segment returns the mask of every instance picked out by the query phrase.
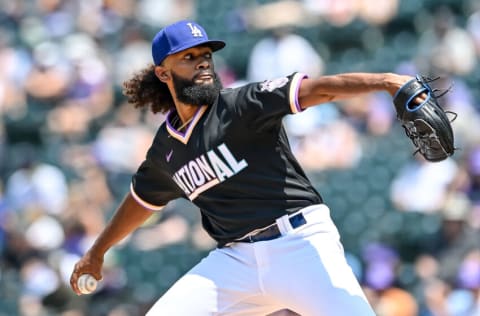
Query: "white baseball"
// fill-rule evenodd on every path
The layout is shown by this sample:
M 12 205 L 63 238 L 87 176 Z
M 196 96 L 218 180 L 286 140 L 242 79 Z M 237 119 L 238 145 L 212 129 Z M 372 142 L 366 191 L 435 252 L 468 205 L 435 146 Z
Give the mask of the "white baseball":
M 88 274 L 84 274 L 79 277 L 77 281 L 77 285 L 79 289 L 82 294 L 89 294 L 95 291 L 97 287 L 97 281 L 92 275 Z

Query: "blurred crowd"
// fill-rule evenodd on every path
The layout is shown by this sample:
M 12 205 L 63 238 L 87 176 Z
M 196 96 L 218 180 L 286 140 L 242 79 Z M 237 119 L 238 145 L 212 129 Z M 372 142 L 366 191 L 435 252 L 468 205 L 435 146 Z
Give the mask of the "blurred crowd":
M 0 0 L 0 259 L 0 316 L 7 315 L 108 315 L 141 315 L 177 277 L 187 270 L 215 244 L 201 229 L 197 210 L 184 200 L 174 201 L 107 255 L 101 288 L 92 296 L 75 297 L 68 284 L 73 265 L 97 236 L 128 189 L 130 178 L 143 158 L 155 132 L 165 117 L 133 109 L 122 95 L 122 82 L 151 62 L 150 40 L 163 25 L 188 17 L 204 25 L 210 36 L 225 39 L 228 47 L 216 55 L 217 71 L 226 87 L 302 71 L 313 77 L 345 71 L 387 71 L 413 75 L 419 73 L 441 78 L 431 83 L 440 90 L 452 89 L 439 100 L 446 109 L 457 114 L 454 124 L 456 155 L 440 163 L 428 163 L 416 155 L 397 123 L 390 96 L 384 93 L 367 94 L 341 103 L 323 105 L 284 119 L 293 150 L 330 206 L 345 241 L 346 255 L 379 316 L 480 316 L 480 71 L 480 2 L 476 0 L 385 0 L 381 1 L 359 0 L 246 1 L 144 0 Z M 277 315 L 291 315 L 286 310 Z

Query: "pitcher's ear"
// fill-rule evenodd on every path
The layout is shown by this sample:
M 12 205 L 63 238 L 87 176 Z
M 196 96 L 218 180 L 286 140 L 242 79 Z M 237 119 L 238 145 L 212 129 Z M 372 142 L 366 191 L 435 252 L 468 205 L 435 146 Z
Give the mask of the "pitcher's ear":
M 164 67 L 160 65 L 155 67 L 155 73 L 157 77 L 160 81 L 165 82 L 169 79 L 169 75 L 168 72 L 165 67 Z

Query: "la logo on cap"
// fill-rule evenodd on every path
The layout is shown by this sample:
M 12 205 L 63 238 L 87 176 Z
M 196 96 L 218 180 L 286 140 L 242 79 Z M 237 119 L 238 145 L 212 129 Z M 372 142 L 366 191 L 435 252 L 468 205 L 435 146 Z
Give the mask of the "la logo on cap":
M 152 55 L 155 65 L 160 65 L 165 58 L 170 55 L 196 46 L 203 45 L 209 46 L 214 51 L 220 50 L 225 46 L 225 42 L 218 40 L 210 40 L 206 32 L 201 25 L 191 21 L 182 20 L 173 24 L 166 26 L 157 33 L 152 41 Z
M 194 37 L 203 37 L 202 31 L 194 24 L 189 22 L 189 23 L 186 24 L 190 27 L 191 31 L 191 33 L 193 36 Z

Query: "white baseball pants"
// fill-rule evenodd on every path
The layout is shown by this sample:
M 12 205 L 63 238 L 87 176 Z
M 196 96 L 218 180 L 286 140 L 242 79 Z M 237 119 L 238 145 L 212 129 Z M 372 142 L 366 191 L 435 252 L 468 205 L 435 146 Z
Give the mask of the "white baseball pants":
M 174 316 L 242 315 L 259 315 L 264 316 L 281 309 L 287 308 L 304 316 L 366 316 L 375 315 L 350 267 L 346 262 L 338 231 L 331 219 L 329 209 L 326 205 L 320 204 L 301 209 L 307 223 L 295 229 L 291 225 L 286 215 L 276 220 L 282 236 L 276 239 L 251 243 L 235 243 L 227 247 L 214 250 L 173 285 L 153 306 L 147 314 L 149 316 L 165 315 Z

